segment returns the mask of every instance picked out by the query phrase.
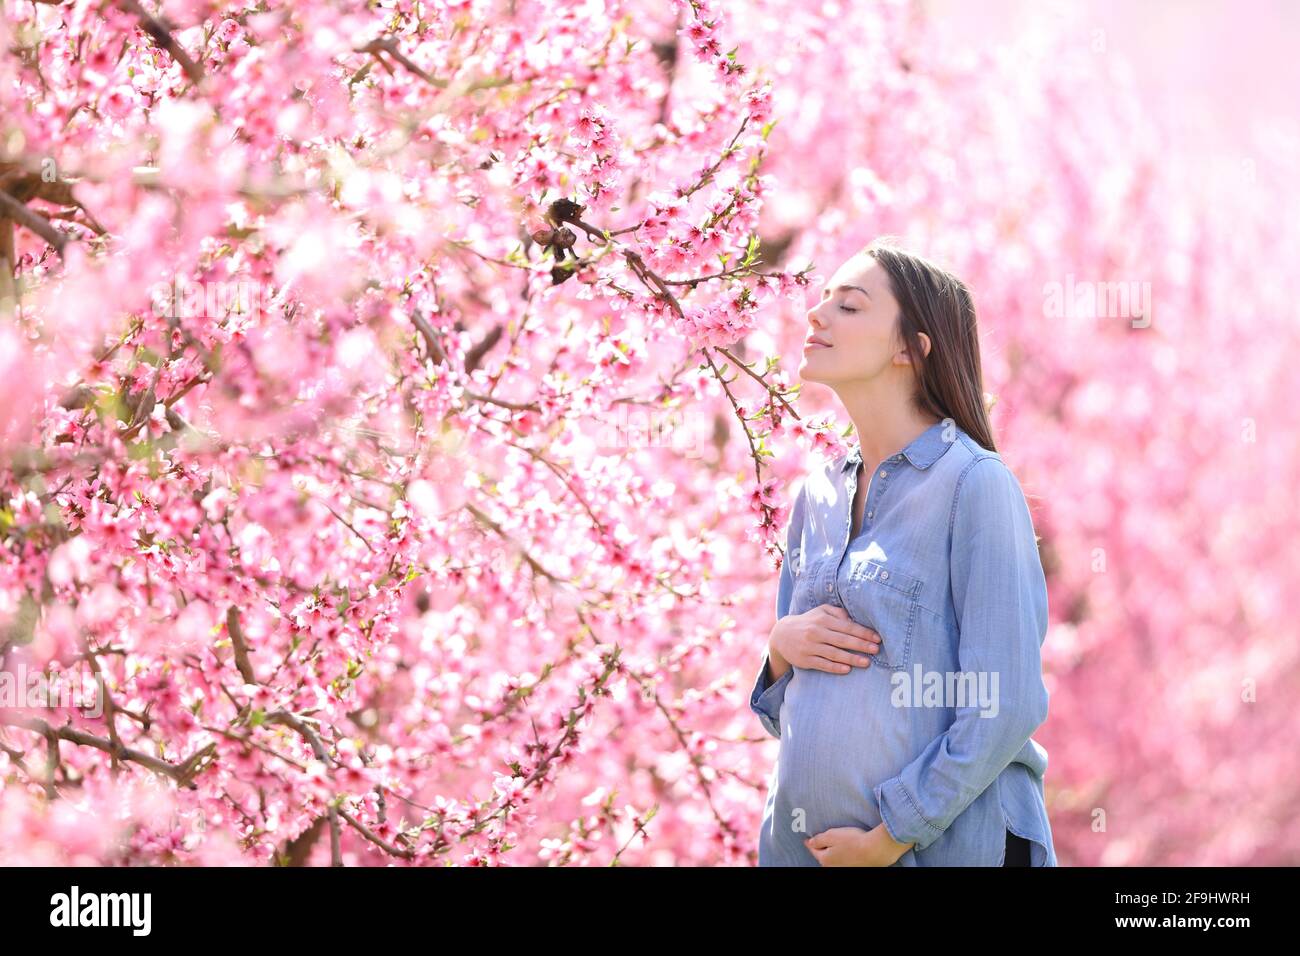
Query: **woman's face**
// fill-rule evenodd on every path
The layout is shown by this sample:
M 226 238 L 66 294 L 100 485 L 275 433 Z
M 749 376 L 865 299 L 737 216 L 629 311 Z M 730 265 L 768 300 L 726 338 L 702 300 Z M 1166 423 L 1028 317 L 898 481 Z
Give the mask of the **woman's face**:
M 819 301 L 808 313 L 809 332 L 805 343 L 800 379 L 830 385 L 843 382 L 871 380 L 889 372 L 893 366 L 910 366 L 898 328 L 899 307 L 890 289 L 888 274 L 875 259 L 864 253 L 847 260 L 831 277 L 824 287 Z

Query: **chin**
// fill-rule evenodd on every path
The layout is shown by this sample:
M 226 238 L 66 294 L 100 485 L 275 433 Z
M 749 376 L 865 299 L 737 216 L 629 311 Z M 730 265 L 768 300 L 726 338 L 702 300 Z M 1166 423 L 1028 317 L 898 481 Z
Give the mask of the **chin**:
M 821 383 L 824 381 L 824 375 L 816 371 L 816 361 L 810 361 L 809 357 L 805 355 L 799 367 L 798 373 L 801 380 L 808 382 Z

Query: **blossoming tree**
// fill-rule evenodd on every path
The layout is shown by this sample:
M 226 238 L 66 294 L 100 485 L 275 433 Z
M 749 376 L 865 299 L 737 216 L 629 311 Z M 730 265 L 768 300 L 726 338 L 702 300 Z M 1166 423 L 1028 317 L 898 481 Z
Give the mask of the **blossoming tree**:
M 1100 100 L 1087 56 L 1059 35 L 989 57 L 961 51 L 913 4 L 812 5 L 474 0 L 463 2 L 3 1 L 0 70 L 0 654 L 14 699 L 0 698 L 0 859 L 27 862 L 411 865 L 751 863 L 770 750 L 744 700 L 767 628 L 793 483 L 847 435 L 824 396 L 802 395 L 795 374 L 806 285 L 876 233 L 900 233 L 950 261 L 977 292 L 998 434 L 1032 495 L 1051 586 L 1049 788 L 1063 862 L 1295 862 L 1294 755 L 1240 746 L 1238 732 L 1277 740 L 1293 719 L 1276 692 L 1298 673 L 1281 597 L 1297 582 L 1294 535 L 1252 535 L 1281 500 L 1238 495 L 1253 468 L 1300 478 L 1300 452 L 1279 440 L 1276 410 L 1295 390 L 1275 346 L 1233 335 L 1248 320 L 1294 343 L 1280 286 L 1228 287 L 1221 274 L 1259 275 L 1252 251 L 1284 243 L 1252 178 L 1254 234 L 1215 214 L 1214 196 L 1161 167 L 1161 142 L 1129 100 Z M 1158 292 L 1140 316 L 1051 315 L 1044 285 L 1137 276 Z M 1254 811 L 1213 827 L 1208 814 L 1261 763 L 1280 785 L 1251 791 Z M 32 686 L 76 691 L 31 707 Z M 1152 768 L 1131 788 L 1120 775 L 1136 760 Z M 1225 387 L 1227 361 L 1252 374 Z M 1191 724 L 1151 733 L 1175 714 Z

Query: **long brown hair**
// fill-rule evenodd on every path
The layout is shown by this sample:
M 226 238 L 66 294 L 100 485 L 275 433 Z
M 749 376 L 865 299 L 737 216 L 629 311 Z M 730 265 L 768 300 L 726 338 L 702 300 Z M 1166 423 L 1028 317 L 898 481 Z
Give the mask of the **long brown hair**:
M 889 276 L 891 290 L 900 307 L 900 333 L 917 374 L 918 386 L 912 401 L 919 411 L 954 420 L 972 439 L 989 451 L 997 451 L 988 415 L 983 384 L 975 308 L 970 291 L 960 279 L 934 263 L 899 247 L 893 237 L 879 237 L 861 251 L 875 259 Z M 924 355 L 918 332 L 925 332 L 932 342 L 929 356 Z

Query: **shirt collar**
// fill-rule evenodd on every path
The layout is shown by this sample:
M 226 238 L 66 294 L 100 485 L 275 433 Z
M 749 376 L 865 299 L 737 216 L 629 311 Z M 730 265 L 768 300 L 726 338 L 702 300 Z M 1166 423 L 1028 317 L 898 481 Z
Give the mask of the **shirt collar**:
M 904 457 L 913 465 L 919 469 L 927 469 L 946 452 L 953 442 L 946 440 L 944 434 L 945 427 L 951 420 L 945 419 L 932 425 L 912 441 L 900 452 L 888 457 L 886 461 L 897 461 Z M 855 441 L 842 466 L 842 472 L 858 466 L 862 461 L 860 445 Z

